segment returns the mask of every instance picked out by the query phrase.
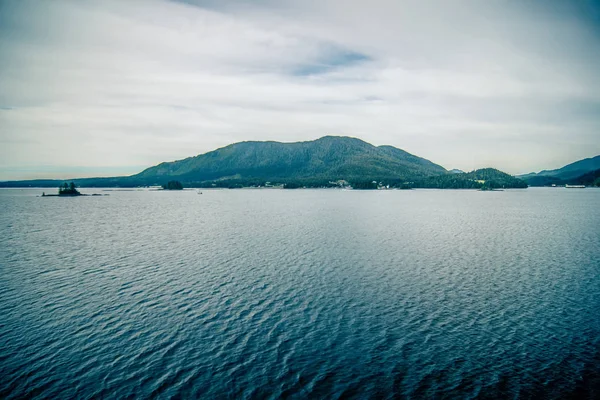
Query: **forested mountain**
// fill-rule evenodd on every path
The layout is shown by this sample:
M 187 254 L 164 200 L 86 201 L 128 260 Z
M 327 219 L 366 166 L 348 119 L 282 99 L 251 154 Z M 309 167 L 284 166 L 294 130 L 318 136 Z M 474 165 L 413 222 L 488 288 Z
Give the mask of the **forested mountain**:
M 277 185 L 289 188 L 300 187 L 321 187 L 351 184 L 356 187 L 369 188 L 386 186 L 397 187 L 479 188 L 484 187 L 527 187 L 522 181 L 494 169 L 486 169 L 465 173 L 451 173 L 430 161 L 391 146 L 375 146 L 356 138 L 327 136 L 313 141 L 289 143 L 252 141 L 236 143 L 201 155 L 171 162 L 164 162 L 134 175 L 125 177 L 68 179 L 81 187 L 127 187 L 164 185 L 171 181 L 179 181 L 186 187 L 225 187 L 230 188 L 254 186 Z M 0 186 L 8 187 L 29 186 L 57 186 L 63 183 L 59 180 L 35 180 L 31 181 L 0 182 Z
M 532 173 L 519 176 L 518 177 L 526 181 L 529 185 L 536 186 L 548 186 L 554 184 L 560 185 L 569 184 L 577 182 L 579 177 L 596 170 L 600 169 L 600 155 L 594 157 L 581 160 L 567 165 L 559 169 L 551 170 L 544 170 L 538 173 Z
M 306 183 L 310 185 L 343 179 L 349 181 L 372 179 L 389 179 L 412 180 L 434 175 L 447 174 L 446 169 L 427 160 L 390 146 L 377 147 L 356 138 L 327 136 L 314 141 L 290 143 L 270 142 L 240 142 L 197 156 L 178 161 L 162 163 L 131 177 L 131 179 L 154 183 L 162 182 L 165 177 L 175 178 L 190 185 L 204 185 L 211 183 L 226 181 L 230 184 L 269 181 L 284 183 L 291 182 Z

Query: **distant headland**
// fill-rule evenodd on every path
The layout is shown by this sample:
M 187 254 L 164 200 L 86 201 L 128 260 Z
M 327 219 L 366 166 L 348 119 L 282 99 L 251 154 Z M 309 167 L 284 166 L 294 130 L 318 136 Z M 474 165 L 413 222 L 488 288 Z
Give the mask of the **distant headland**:
M 433 162 L 392 146 L 375 146 L 356 138 L 335 136 L 326 136 L 313 141 L 286 143 L 270 141 L 251 141 L 235 143 L 203 154 L 176 161 L 161 163 L 132 176 L 72 179 L 73 183 L 80 187 L 120 187 L 124 188 L 158 186 L 168 190 L 179 190 L 183 188 L 220 188 L 273 187 L 289 189 L 298 188 L 329 188 L 337 187 L 361 189 L 397 188 L 402 189 L 425 188 L 452 189 L 482 189 L 527 188 L 529 176 L 516 177 L 493 168 L 486 168 L 467 172 L 448 170 Z M 55 187 L 63 183 L 58 180 L 0 181 L 0 187 Z M 596 175 L 592 174 L 592 183 Z

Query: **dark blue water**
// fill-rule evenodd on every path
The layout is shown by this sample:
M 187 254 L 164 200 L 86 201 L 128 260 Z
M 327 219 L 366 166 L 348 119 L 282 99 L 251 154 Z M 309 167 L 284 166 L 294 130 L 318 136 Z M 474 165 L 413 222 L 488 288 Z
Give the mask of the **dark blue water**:
M 0 398 L 186 398 L 193 397 L 216 398 L 600 398 L 600 189 L 570 190 L 560 188 L 494 192 L 456 191 L 228 190 L 195 192 L 110 191 L 110 197 L 40 198 L 41 190 L 0 190 Z

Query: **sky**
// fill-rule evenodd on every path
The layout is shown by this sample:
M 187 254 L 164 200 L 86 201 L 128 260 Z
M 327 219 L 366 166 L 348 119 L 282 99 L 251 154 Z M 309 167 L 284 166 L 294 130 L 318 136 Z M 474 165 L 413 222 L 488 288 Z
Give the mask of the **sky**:
M 395 0 L 259 0 L 251 2 L 219 0 L 132 0 L 124 1 L 52 0 L 46 1 L 0 0 L 0 180 L 129 175 L 159 163 L 201 154 L 235 142 L 249 140 L 305 141 L 328 135 L 354 136 L 376 145 L 392 145 L 444 166 L 467 171 L 489 166 L 514 174 L 558 168 L 573 161 L 600 154 L 600 1 L 584 0 Z

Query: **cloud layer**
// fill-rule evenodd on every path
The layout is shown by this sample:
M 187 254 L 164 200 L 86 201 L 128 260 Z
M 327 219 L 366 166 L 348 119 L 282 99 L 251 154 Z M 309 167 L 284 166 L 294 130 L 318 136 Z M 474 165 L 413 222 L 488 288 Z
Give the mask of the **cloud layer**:
M 161 1 L 102 2 L 58 0 L 51 2 L 17 1 L 0 3 L 0 180 L 44 176 L 129 174 L 137 168 L 194 155 L 241 140 L 307 141 L 329 134 L 356 136 L 377 145 L 391 144 L 451 168 L 472 169 L 490 165 L 514 173 L 558 167 L 574 160 L 600 154 L 600 8 L 592 1 L 519 2 L 515 1 L 317 1 L 257 2 L 250 6 L 243 2 Z

